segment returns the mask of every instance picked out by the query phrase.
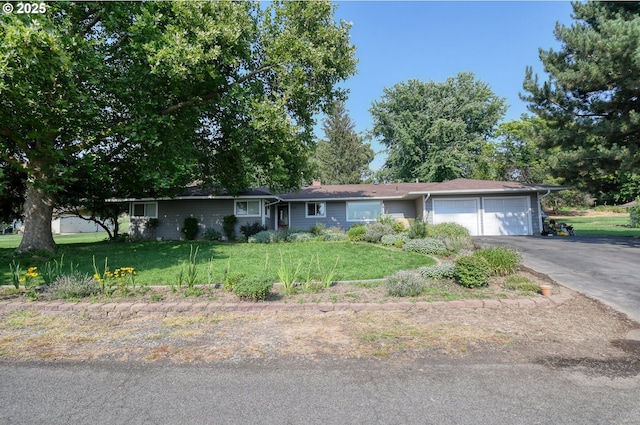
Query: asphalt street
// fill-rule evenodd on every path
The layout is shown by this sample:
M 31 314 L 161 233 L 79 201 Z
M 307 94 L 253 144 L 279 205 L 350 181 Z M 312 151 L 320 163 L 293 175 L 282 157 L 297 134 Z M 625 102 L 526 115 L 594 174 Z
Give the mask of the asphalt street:
M 67 365 L 45 364 L 0 364 L 0 397 L 4 401 L 0 413 L 0 424 L 226 424 L 439 424 L 490 424 L 494 425 L 535 424 L 637 424 L 640 417 L 640 380 L 636 377 L 611 378 L 602 376 L 587 376 L 575 371 L 555 370 L 539 365 L 521 364 L 419 364 L 405 365 L 363 361 L 298 365 L 284 362 L 264 364 L 246 363 L 236 365 L 198 366 L 175 366 L 116 364 L 84 364 Z
M 473 238 L 482 245 L 507 245 L 515 248 L 522 253 L 524 265 L 539 272 L 546 274 L 558 283 L 598 300 L 625 314 L 631 319 L 640 323 L 640 239 L 632 238 L 584 237 L 580 236 L 568 237 L 539 237 L 529 236 L 507 237 L 483 237 Z

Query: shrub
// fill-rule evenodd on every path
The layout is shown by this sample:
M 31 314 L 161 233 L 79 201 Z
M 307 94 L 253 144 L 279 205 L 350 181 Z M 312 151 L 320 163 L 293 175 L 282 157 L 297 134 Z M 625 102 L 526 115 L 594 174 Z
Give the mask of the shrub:
M 456 254 L 462 251 L 473 251 L 474 245 L 472 240 L 470 236 L 452 236 L 448 237 L 440 238 L 440 239 L 444 244 L 447 250 L 447 253 L 451 255 Z
M 234 294 L 243 299 L 248 299 L 256 301 L 267 299 L 273 285 L 272 279 L 265 276 L 263 277 L 259 277 L 245 278 L 240 280 L 234 285 L 233 290 Z
M 69 299 L 70 298 L 81 298 L 99 294 L 101 290 L 99 283 L 94 277 L 78 272 L 73 272 L 75 273 L 57 276 L 50 286 L 48 292 L 51 298 Z
M 416 219 L 411 223 L 408 234 L 411 239 L 421 239 L 427 237 L 428 224 L 420 220 Z
M 441 239 L 449 237 L 469 237 L 470 235 L 469 230 L 463 226 L 457 223 L 447 222 L 427 227 L 427 233 L 428 237 L 436 238 Z
M 331 231 L 333 232 L 328 232 L 324 234 L 324 237 L 325 241 L 329 241 L 333 242 L 338 241 L 344 241 L 348 240 L 348 235 L 344 232 L 335 232 Z
M 490 270 L 489 264 L 483 257 L 474 255 L 460 257 L 455 263 L 455 280 L 461 285 L 470 288 L 487 286 L 489 282 Z
M 215 229 L 213 228 L 206 228 L 204 233 L 203 236 L 204 239 L 210 241 L 214 241 L 221 240 L 222 236 L 222 234 Z
M 393 234 L 387 235 L 383 235 L 380 242 L 384 245 L 389 246 L 395 246 L 401 248 L 404 244 L 410 240 L 407 234 L 403 233 L 404 234 Z
M 296 232 L 298 233 L 293 233 L 289 235 L 288 234 L 287 240 L 291 242 L 306 242 L 314 240 L 315 237 L 314 234 L 306 232 Z
M 235 239 L 235 226 L 237 223 L 237 217 L 234 215 L 231 215 L 223 217 L 223 223 L 222 225 L 225 236 L 228 240 L 232 240 Z
M 379 222 L 375 222 L 365 226 L 365 232 L 363 235 L 363 240 L 372 243 L 379 243 L 383 235 L 396 234 L 392 226 L 388 224 Z
M 406 297 L 417 296 L 426 291 L 427 283 L 420 274 L 412 271 L 400 271 L 386 278 L 387 293 L 391 296 Z
M 327 226 L 323 223 L 316 222 L 310 229 L 309 232 L 314 235 L 319 236 L 317 235 L 322 235 L 325 231 L 326 227 Z
M 635 228 L 640 228 L 640 198 L 638 198 L 639 205 L 634 207 L 630 208 L 630 227 Z
M 197 218 L 193 217 L 186 217 L 184 220 L 182 229 L 181 230 L 187 240 L 194 240 L 199 230 L 198 226 L 198 222 Z
M 263 230 L 249 237 L 247 241 L 250 243 L 264 243 L 266 244 L 274 242 L 275 238 L 275 232 L 273 231 L 267 230 Z
M 366 228 L 360 224 L 356 224 L 348 230 L 347 234 L 349 242 L 350 241 L 362 241 L 365 233 L 366 233 Z
M 404 251 L 416 252 L 421 253 L 427 255 L 441 255 L 446 253 L 446 247 L 443 242 L 437 239 L 429 238 L 422 239 L 412 239 L 406 242 L 403 246 Z
M 491 274 L 498 276 L 505 276 L 514 273 L 518 268 L 520 261 L 520 255 L 514 250 L 505 246 L 497 246 L 476 251 L 474 255 L 482 257 L 488 262 Z
M 255 235 L 260 232 L 263 231 L 267 230 L 266 226 L 265 226 L 258 222 L 254 222 L 254 223 L 242 225 L 240 227 L 240 231 L 243 235 L 246 242 L 251 236 Z
M 506 277 L 503 287 L 510 290 L 516 290 L 528 292 L 532 292 L 536 293 L 540 291 L 540 286 L 530 281 L 527 277 L 523 276 L 515 275 Z
M 417 270 L 424 278 L 436 279 L 449 278 L 455 278 L 455 264 L 451 263 L 442 263 L 437 265 L 431 266 L 422 267 Z
M 235 274 L 231 274 L 226 277 L 222 283 L 222 286 L 223 290 L 229 291 L 233 291 L 235 287 L 238 283 L 239 282 L 245 279 L 246 279 L 246 274 L 242 273 L 237 273 Z

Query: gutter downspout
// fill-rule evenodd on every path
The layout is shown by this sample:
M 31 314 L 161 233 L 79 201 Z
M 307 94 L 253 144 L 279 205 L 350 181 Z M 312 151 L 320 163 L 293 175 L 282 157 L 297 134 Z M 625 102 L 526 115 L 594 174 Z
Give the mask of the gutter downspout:
M 422 220 L 423 222 L 427 222 L 427 218 L 428 214 L 426 208 L 426 201 L 430 198 L 431 194 L 429 191 L 426 196 L 423 196 L 423 215 Z

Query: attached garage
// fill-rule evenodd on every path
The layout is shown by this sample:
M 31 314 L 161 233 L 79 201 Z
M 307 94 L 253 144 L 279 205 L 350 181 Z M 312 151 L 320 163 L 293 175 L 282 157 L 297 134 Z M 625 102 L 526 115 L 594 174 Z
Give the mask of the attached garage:
M 529 197 L 502 197 L 500 198 L 483 198 L 483 211 L 482 215 L 483 231 L 484 235 L 531 235 L 531 217 L 529 201 Z
M 511 196 L 509 197 L 470 197 L 460 198 L 432 199 L 432 223 L 437 224 L 447 222 L 457 223 L 467 228 L 472 236 L 485 235 L 532 235 L 532 218 L 530 202 L 530 196 Z
M 438 224 L 448 222 L 452 222 L 457 223 L 467 228 L 472 236 L 480 235 L 480 198 L 462 198 L 460 199 L 433 199 L 433 224 Z

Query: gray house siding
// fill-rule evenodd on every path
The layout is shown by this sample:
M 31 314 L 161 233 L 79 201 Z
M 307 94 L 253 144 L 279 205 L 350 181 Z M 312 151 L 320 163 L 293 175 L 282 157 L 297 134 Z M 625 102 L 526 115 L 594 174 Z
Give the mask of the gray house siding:
M 390 216 L 395 219 L 401 221 L 405 222 L 407 224 L 409 223 L 409 219 L 414 219 L 420 215 L 416 210 L 416 203 L 412 201 L 408 200 L 409 201 L 383 201 L 383 210 L 385 215 Z M 422 211 L 420 208 L 420 214 Z
M 198 219 L 199 232 L 196 237 L 201 238 L 207 228 L 212 228 L 224 235 L 222 226 L 223 217 L 235 214 L 235 202 L 231 199 L 202 199 L 200 200 L 166 200 L 158 201 L 158 219 L 159 223 L 154 235 L 150 229 L 144 229 L 148 218 L 140 217 L 131 217 L 129 235 L 134 238 L 161 238 L 167 240 L 178 240 L 184 237 L 180 230 L 183 226 L 185 218 L 192 216 Z M 247 217 L 239 216 L 235 229 L 235 237 L 241 237 L 240 226 L 257 222 L 262 224 L 263 216 Z M 265 217 L 265 225 L 269 228 L 274 228 L 273 213 L 273 207 L 271 207 L 271 217 Z
M 308 230 L 317 223 L 324 224 L 327 228 L 334 227 L 339 227 L 347 230 L 353 223 L 346 223 L 346 201 L 325 202 L 325 217 L 306 217 L 306 202 L 289 202 L 289 229 Z

